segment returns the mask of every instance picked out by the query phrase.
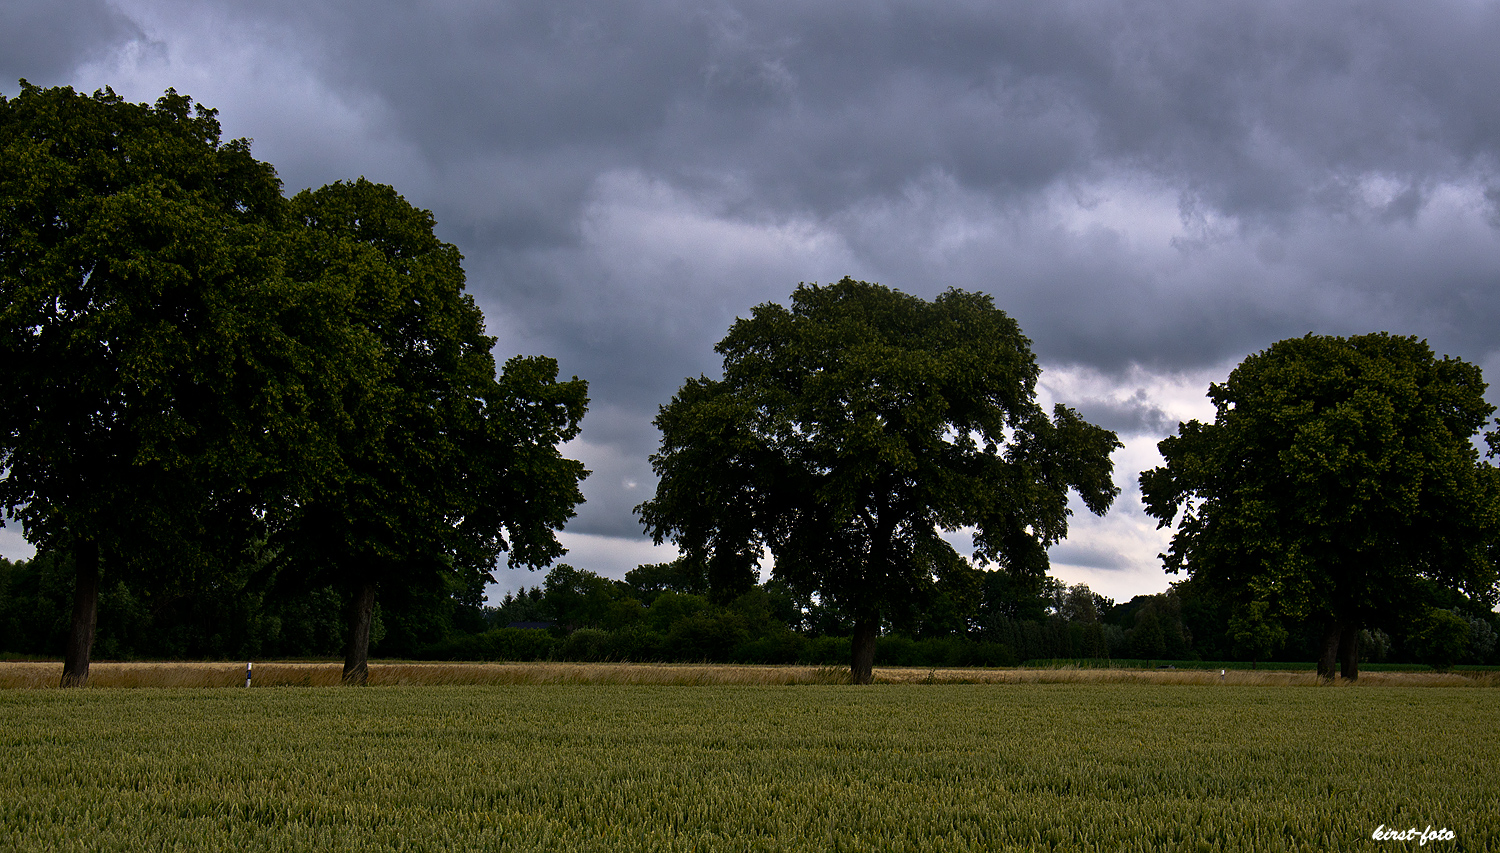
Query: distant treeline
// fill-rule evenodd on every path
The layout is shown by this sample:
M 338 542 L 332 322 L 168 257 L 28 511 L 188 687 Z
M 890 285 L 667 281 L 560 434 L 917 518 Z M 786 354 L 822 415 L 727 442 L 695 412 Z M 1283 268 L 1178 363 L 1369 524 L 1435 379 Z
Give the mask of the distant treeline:
M 372 632 L 372 650 L 382 657 L 413 659 L 494 661 L 511 660 L 638 661 L 845 665 L 853 627 L 837 613 L 773 580 L 728 601 L 713 601 L 703 583 L 674 563 L 640 566 L 618 582 L 560 563 L 539 584 L 485 607 L 471 590 L 456 589 L 382 600 Z M 1009 666 L 1044 659 L 1252 661 L 1254 657 L 1232 633 L 1233 608 L 1189 582 L 1176 583 L 1169 591 L 1116 603 L 1082 585 L 1067 586 L 1050 577 L 1029 589 L 1000 571 L 977 572 L 979 584 L 958 591 L 935 584 L 930 595 L 886 623 L 877 644 L 877 664 L 920 666 Z M 244 580 L 218 578 L 215 584 L 160 597 L 139 594 L 125 579 L 106 580 L 101 594 L 96 648 L 100 659 L 255 659 L 341 656 L 345 647 L 345 602 L 332 587 L 272 598 L 256 590 Z M 29 561 L 0 561 L 0 653 L 35 656 L 61 656 L 69 623 L 73 573 L 66 556 L 44 553 Z M 1415 622 L 1400 637 L 1367 630 L 1359 648 L 1371 663 L 1467 664 L 1500 664 L 1497 617 L 1454 595 L 1433 623 Z M 1288 626 L 1286 641 L 1259 659 L 1277 662 L 1306 662 L 1316 658 L 1318 626 Z

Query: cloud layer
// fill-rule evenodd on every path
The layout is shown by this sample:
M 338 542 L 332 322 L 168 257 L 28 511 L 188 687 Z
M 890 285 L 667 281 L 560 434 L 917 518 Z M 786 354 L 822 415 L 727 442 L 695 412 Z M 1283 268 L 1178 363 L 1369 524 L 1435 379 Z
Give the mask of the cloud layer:
M 712 344 L 757 302 L 785 299 L 797 282 L 856 276 L 929 297 L 951 286 L 988 292 L 1023 325 L 1047 371 L 1043 390 L 1127 439 L 1116 465 L 1126 493 L 1108 518 L 1078 517 L 1073 537 L 1053 552 L 1060 576 L 1090 581 L 1116 597 L 1165 587 L 1156 557 L 1165 537 L 1141 515 L 1132 480 L 1179 418 L 1204 414 L 1203 391 L 1244 356 L 1288 335 L 1389 331 L 1429 338 L 1435 349 L 1500 370 L 1500 51 L 1500 6 L 1485 2 L 1147 2 L 790 4 L 765 2 L 410 3 L 377 10 L 358 2 L 22 2 L 0 11 L 0 90 L 12 94 L 16 77 L 151 100 L 169 85 L 219 109 L 228 135 L 250 137 L 293 190 L 360 175 L 391 184 L 437 216 L 443 236 L 457 244 L 502 353 L 547 353 L 590 382 L 594 404 L 574 451 L 596 471 L 574 526 L 575 562 L 616 576 L 647 557 L 629 509 L 651 491 L 652 416 L 687 376 L 717 371 Z

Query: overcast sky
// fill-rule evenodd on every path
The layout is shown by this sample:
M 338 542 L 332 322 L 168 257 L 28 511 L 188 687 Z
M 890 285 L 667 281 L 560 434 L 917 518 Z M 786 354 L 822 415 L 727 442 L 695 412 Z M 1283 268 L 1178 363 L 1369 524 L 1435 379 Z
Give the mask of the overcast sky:
M 711 346 L 758 302 L 785 301 L 796 284 L 852 276 L 929 298 L 950 287 L 987 292 L 1023 326 L 1044 369 L 1041 393 L 1120 433 L 1126 447 L 1114 456 L 1121 497 L 1105 519 L 1076 514 L 1070 538 L 1052 550 L 1054 574 L 1119 599 L 1167 588 L 1158 557 L 1168 536 L 1141 512 L 1136 475 L 1159 461 L 1154 445 L 1186 417 L 1212 417 L 1204 392 L 1247 355 L 1289 336 L 1387 331 L 1421 337 L 1500 378 L 1500 4 L 1493 2 L 1238 2 L 666 2 L 327 2 L 8 0 L 0 9 L 0 92 L 14 96 L 19 79 L 152 101 L 169 86 L 219 110 L 226 137 L 252 137 L 256 156 L 276 166 L 289 192 L 361 176 L 389 184 L 436 215 L 441 236 L 459 247 L 500 356 L 546 353 L 590 384 L 592 407 L 570 452 L 593 469 L 578 516 L 562 536 L 572 564 L 611 576 L 675 553 L 650 546 L 631 510 L 655 488 L 647 458 L 659 439 L 650 421 L 686 378 L 719 369 Z M 0 554 L 30 555 L 14 525 L 0 531 Z M 502 589 L 540 581 L 540 575 L 501 569 Z

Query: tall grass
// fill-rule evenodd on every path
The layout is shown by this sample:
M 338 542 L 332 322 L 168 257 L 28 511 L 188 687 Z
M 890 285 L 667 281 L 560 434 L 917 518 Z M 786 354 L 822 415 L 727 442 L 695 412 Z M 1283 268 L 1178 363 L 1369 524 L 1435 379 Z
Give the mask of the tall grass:
M 1499 692 L 1448 688 L 1318 689 L 1074 683 L 1014 686 L 890 684 L 869 689 L 814 685 L 785 689 L 733 686 L 674 688 L 620 684 L 394 687 L 368 690 L 0 690 L 0 849 L 17 851 L 262 850 L 664 851 L 995 850 L 1122 851 L 1348 851 L 1418 847 L 1371 843 L 1376 826 L 1450 828 L 1457 840 L 1423 850 L 1500 850 Z
M 441 663 L 379 662 L 369 665 L 371 686 L 495 685 L 803 685 L 847 683 L 847 670 L 837 667 L 699 664 L 561 663 Z M 1284 686 L 1312 686 L 1324 684 L 1312 671 L 1229 670 L 1221 676 L 1219 671 L 1100 669 L 1065 666 L 1015 669 L 885 667 L 874 670 L 876 684 L 1119 684 Z M 245 667 L 242 663 L 165 662 L 103 663 L 91 665 L 89 686 L 96 688 L 217 688 L 245 686 Z M 253 665 L 253 687 L 318 687 L 339 685 L 342 665 L 335 663 L 266 662 Z M 1360 677 L 1356 685 L 1443 687 L 1500 687 L 1500 673 L 1367 672 Z M 57 662 L 0 661 L 0 689 L 41 689 L 58 687 L 63 666 Z

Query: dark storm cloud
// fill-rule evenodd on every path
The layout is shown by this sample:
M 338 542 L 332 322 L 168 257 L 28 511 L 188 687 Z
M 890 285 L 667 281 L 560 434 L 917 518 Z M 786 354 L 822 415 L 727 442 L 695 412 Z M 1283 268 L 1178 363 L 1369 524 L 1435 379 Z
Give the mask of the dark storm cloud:
M 66 73 L 80 63 L 96 59 L 121 45 L 132 41 L 144 43 L 143 34 L 107 0 L 49 0 L 45 2 L 8 2 L 0 6 L 0 83 L 8 93 L 19 78 L 26 78 L 38 85 L 52 85 L 55 78 Z
M 1177 422 L 1152 401 L 1145 389 L 1139 389 L 1125 400 L 1093 398 L 1074 399 L 1074 408 L 1089 422 L 1121 434 L 1161 434 L 1174 430 Z
M 1135 568 L 1132 562 L 1124 555 L 1110 549 L 1063 543 L 1052 548 L 1049 552 L 1049 556 L 1053 562 L 1109 571 L 1121 571 Z
M 1001 292 L 1049 358 L 1085 362 L 1196 364 L 1288 334 L 1390 326 L 1405 320 L 1466 347 L 1482 344 L 1457 314 L 1496 266 L 1493 239 L 1472 236 L 1436 264 L 1414 264 L 1452 236 L 1412 232 L 1437 189 L 1455 182 L 1495 194 L 1500 134 L 1500 12 L 1491 4 L 1068 3 L 1004 8 L 958 4 L 574 4 L 429 4 L 372 14 L 364 4 L 297 4 L 279 12 L 305 39 L 320 75 L 384 104 L 394 128 L 435 170 L 452 232 L 476 238 L 465 250 L 494 275 L 475 282 L 532 319 L 538 335 L 609 354 L 579 362 L 607 372 L 679 361 L 669 342 L 624 361 L 614 357 L 631 332 L 602 326 L 580 336 L 578 307 L 639 298 L 639 281 L 590 275 L 587 257 L 563 258 L 538 252 L 580 244 L 579 222 L 603 174 L 639 169 L 732 218 L 807 216 L 877 254 L 910 247 L 864 228 L 869 207 L 897 203 L 934 175 L 977 200 L 985 216 L 1025 216 L 1049 187 L 1140 175 L 1172 198 L 1184 228 L 1204 230 L 1198 245 L 1177 243 L 1188 268 L 1173 276 L 1125 246 L 1031 224 L 1017 242 L 1047 248 L 1032 257 L 1000 244 L 997 258 L 980 246 L 951 267 L 907 268 L 900 258 L 881 259 L 886 283 L 928 295 L 950 284 Z M 724 312 L 679 302 L 671 310 L 699 314 L 680 329 L 696 348 Z M 734 312 L 791 290 L 789 281 L 767 282 Z M 1297 268 L 1281 269 L 1265 258 L 1301 251 Z M 1333 311 L 1310 295 L 1344 291 Z M 1375 243 L 1366 254 L 1345 251 L 1360 241 Z
M 640 301 L 640 281 L 594 270 L 581 225 L 605 175 L 625 170 L 662 181 L 715 216 L 750 221 L 804 217 L 848 241 L 868 269 L 891 285 L 930 296 L 949 284 L 998 293 L 1051 360 L 1191 366 L 1284 334 L 1332 330 L 1351 315 L 1308 296 L 1346 290 L 1359 322 L 1383 327 L 1412 317 L 1467 347 L 1476 341 L 1441 303 L 1462 304 L 1471 266 L 1483 276 L 1496 267 L 1493 239 L 1461 241 L 1456 254 L 1403 279 L 1391 275 L 1448 238 L 1412 232 L 1442 186 L 1470 185 L 1494 218 L 1500 164 L 1500 8 L 1482 3 L 1149 3 L 961 4 L 593 3 L 425 3 L 372 9 L 364 3 L 226 5 L 216 13 L 248 32 L 266 29 L 329 87 L 378 112 L 379 132 L 401 140 L 428 173 L 428 187 L 413 187 L 470 257 L 475 287 L 524 317 L 537 341 L 595 348 L 609 355 L 580 365 L 631 370 L 679 360 L 657 327 L 638 337 L 664 346 L 637 359 L 615 358 L 631 331 L 601 327 L 580 336 L 579 323 L 613 300 Z M 1189 238 L 1177 240 L 1178 270 L 1109 236 L 1069 233 L 1046 221 L 1047 193 L 1073 186 L 1086 196 L 1121 175 L 1150 182 L 1171 201 Z M 947 263 L 912 263 L 931 236 L 911 208 L 889 229 L 869 224 L 870 210 L 910 204 L 912 192 L 934 181 L 951 186 L 973 215 L 1017 223 L 1015 239 L 971 246 Z M 678 300 L 678 339 L 700 347 L 725 311 Z M 728 318 L 759 301 L 784 298 L 796 279 L 749 284 Z M 1300 251 L 1317 256 L 1280 269 L 1266 258 Z M 1341 255 L 1341 246 L 1374 236 L 1373 254 Z M 834 277 L 853 270 L 818 270 L 794 278 Z
M 867 196 L 899 192 L 913 178 L 936 167 L 966 186 L 1007 193 L 1042 187 L 1061 176 L 1127 166 L 1169 176 L 1214 210 L 1272 215 L 1312 204 L 1340 207 L 1342 180 L 1370 171 L 1386 172 L 1419 194 L 1425 181 L 1496 165 L 1500 14 L 1491 4 L 1465 3 L 1168 3 L 1016 5 L 1008 9 L 982 4 L 635 4 L 412 5 L 373 15 L 365 4 L 296 6 L 326 48 L 322 68 L 345 85 L 378 93 L 412 137 L 438 161 L 493 149 L 562 157 L 581 172 L 621 163 L 669 172 L 743 170 L 769 201 L 831 212 Z M 568 178 L 564 162 L 549 162 L 544 178 Z

